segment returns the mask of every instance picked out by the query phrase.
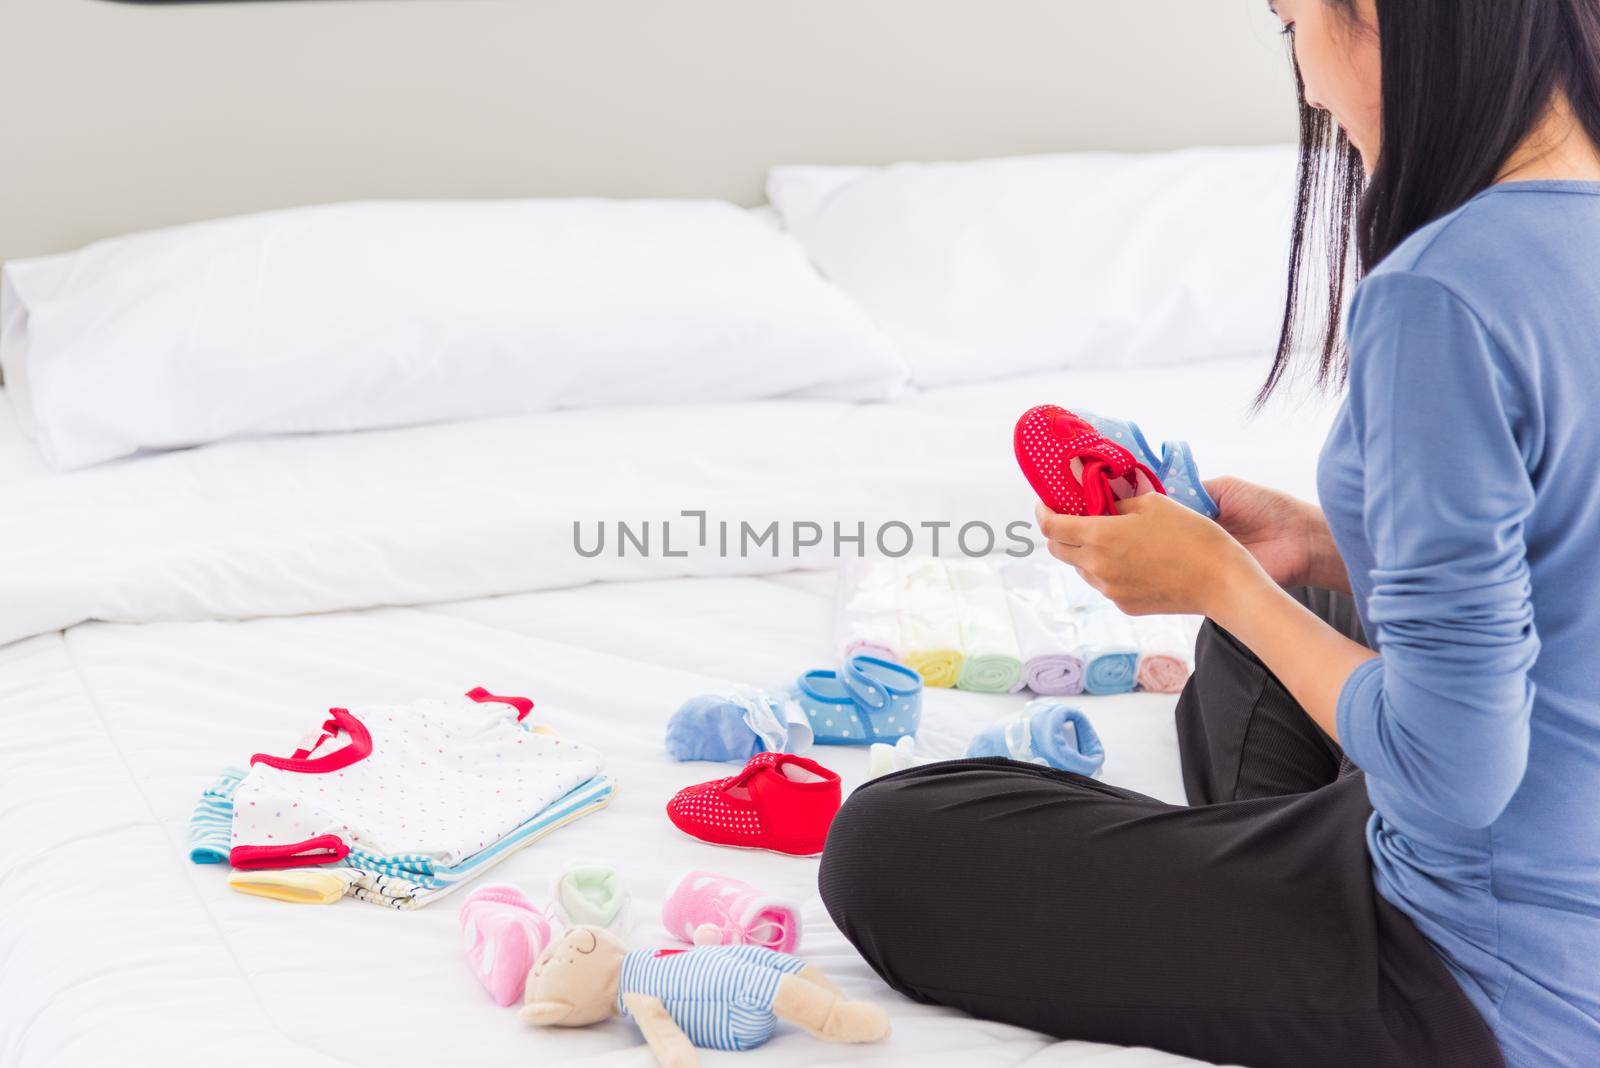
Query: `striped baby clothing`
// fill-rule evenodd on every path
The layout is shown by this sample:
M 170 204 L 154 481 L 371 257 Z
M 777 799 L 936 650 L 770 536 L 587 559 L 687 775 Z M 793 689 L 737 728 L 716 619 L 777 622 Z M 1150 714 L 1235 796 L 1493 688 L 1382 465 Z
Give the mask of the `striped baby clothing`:
M 257 754 L 233 794 L 230 860 L 236 870 L 273 869 L 339 863 L 434 886 L 471 877 L 531 821 L 573 794 L 573 812 L 610 795 L 611 783 L 600 775 L 603 761 L 597 750 L 528 729 L 522 721 L 532 703 L 522 699 L 500 699 L 476 689 L 468 699 L 374 706 L 356 711 L 335 707 L 320 731 L 290 757 Z
M 190 858 L 194 862 L 202 865 L 227 862 L 231 848 L 231 829 L 233 814 L 233 795 L 246 773 L 239 768 L 226 768 L 214 784 L 206 788 L 197 802 L 190 822 Z
M 680 1029 L 698 1047 L 729 1051 L 750 1050 L 769 1040 L 777 1022 L 772 1009 L 781 977 L 801 971 L 806 963 L 797 957 L 754 946 L 720 946 L 681 950 L 640 950 L 625 955 L 618 986 L 618 1007 L 624 1015 L 628 1014 L 622 999 L 626 993 L 645 994 L 659 999 Z

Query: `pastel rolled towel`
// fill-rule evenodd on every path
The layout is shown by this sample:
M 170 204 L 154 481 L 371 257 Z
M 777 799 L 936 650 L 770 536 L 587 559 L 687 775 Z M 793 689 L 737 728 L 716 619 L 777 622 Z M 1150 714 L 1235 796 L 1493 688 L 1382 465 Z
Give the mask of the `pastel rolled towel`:
M 1139 689 L 1156 693 L 1175 693 L 1182 690 L 1191 673 L 1191 652 L 1195 638 L 1195 622 L 1193 617 L 1173 616 L 1136 617 L 1133 621 L 1140 651 L 1136 679 Z
M 900 604 L 903 578 L 899 560 L 891 558 L 873 558 L 849 561 L 842 570 L 835 616 L 835 644 L 842 659 L 859 653 L 899 661 L 903 642 L 900 623 Z
M 1092 695 L 1109 695 L 1132 692 L 1136 686 L 1139 657 L 1138 639 L 1132 620 L 1103 598 L 1101 603 L 1092 605 L 1086 612 L 1083 625 L 1086 644 L 1083 651 L 1085 662 L 1084 691 Z
M 1048 696 L 1076 695 L 1083 691 L 1084 662 L 1078 651 L 1082 642 L 1076 599 L 1065 578 L 1076 573 L 1054 561 L 1008 560 L 999 569 L 1023 666 L 1015 689 L 1026 688 L 1036 694 Z
M 947 688 L 955 687 L 965 660 L 962 644 L 959 601 L 944 562 L 934 557 L 915 560 L 904 560 L 899 619 L 902 638 L 901 662 L 919 673 L 925 686 Z
M 1009 693 L 1020 680 L 1022 662 L 1005 590 L 997 570 L 988 562 L 968 560 L 949 563 L 947 569 L 959 600 L 961 647 L 966 656 L 955 686 L 961 689 L 989 693 Z

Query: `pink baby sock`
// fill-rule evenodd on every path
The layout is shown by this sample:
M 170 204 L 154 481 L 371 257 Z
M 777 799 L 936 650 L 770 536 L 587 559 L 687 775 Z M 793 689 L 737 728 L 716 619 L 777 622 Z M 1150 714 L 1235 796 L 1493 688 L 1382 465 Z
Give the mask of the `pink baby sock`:
M 523 997 L 526 978 L 533 964 L 551 940 L 550 921 L 546 913 L 535 906 L 519 888 L 505 884 L 490 884 L 474 890 L 462 904 L 459 913 L 469 965 L 496 1002 L 503 1006 L 509 1006 Z
M 705 871 L 691 871 L 679 879 L 669 891 L 663 907 L 663 924 L 671 934 L 697 945 L 754 945 L 792 954 L 797 950 L 801 931 L 799 908 L 792 902 L 765 893 L 740 880 Z

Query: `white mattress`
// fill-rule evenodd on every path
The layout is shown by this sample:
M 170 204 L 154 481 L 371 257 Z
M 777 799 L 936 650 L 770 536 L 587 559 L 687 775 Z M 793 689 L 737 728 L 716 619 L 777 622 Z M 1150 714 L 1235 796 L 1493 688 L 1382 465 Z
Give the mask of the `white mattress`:
M 606 857 L 623 867 L 644 917 L 635 945 L 669 944 L 657 916 L 669 880 L 694 866 L 730 873 L 805 902 L 803 950 L 852 993 L 885 1006 L 896 1030 L 883 1046 L 829 1047 L 787 1029 L 758 1053 L 706 1056 L 706 1063 L 1155 1066 L 1193 1063 L 1165 1054 L 1066 1042 L 908 1002 L 882 985 L 831 925 L 814 891 L 816 861 L 717 849 L 675 834 L 661 808 L 677 787 L 725 773 L 723 765 L 673 765 L 661 752 L 665 719 L 682 699 L 726 681 L 768 683 L 827 661 L 833 579 L 823 558 L 583 560 L 570 550 L 574 514 L 634 517 L 705 506 L 735 515 L 828 519 L 856 514 L 1027 519 L 1031 499 L 1009 456 L 1010 423 L 1025 406 L 1045 401 L 1138 414 L 1151 436 L 1189 436 L 1205 474 L 1240 473 L 1307 494 L 1328 405 L 1276 410 L 1252 426 L 1240 418 L 1261 366 L 1218 364 L 1116 375 L 1069 374 L 930 393 L 887 407 L 804 404 L 554 415 L 359 435 L 240 443 L 58 476 L 37 464 L 0 407 L 0 760 L 0 1065 L 153 1064 L 651 1064 L 635 1030 L 624 1021 L 572 1032 L 531 1030 L 486 998 L 463 963 L 452 904 L 401 914 L 350 901 L 328 908 L 286 906 L 228 892 L 222 870 L 187 862 L 187 820 L 197 793 L 222 766 L 298 738 L 331 705 L 459 692 L 475 684 L 535 697 L 543 720 L 603 750 L 621 789 L 613 805 L 510 859 L 494 876 L 538 891 L 569 858 Z M 1170 696 L 1083 698 L 1108 750 L 1107 779 L 1169 800 L 1181 801 Z M 930 756 L 957 756 L 973 732 L 1023 699 L 930 691 L 920 748 Z M 862 781 L 864 752 L 829 748 L 819 754 L 853 786 Z

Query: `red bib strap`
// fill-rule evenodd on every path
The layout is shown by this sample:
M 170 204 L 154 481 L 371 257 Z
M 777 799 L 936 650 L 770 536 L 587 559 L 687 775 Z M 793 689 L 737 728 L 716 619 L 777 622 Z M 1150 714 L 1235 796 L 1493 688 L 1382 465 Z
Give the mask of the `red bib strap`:
M 475 687 L 464 695 L 477 703 L 496 702 L 506 704 L 516 709 L 518 713 L 517 719 L 521 721 L 534 709 L 534 702 L 529 698 L 518 696 L 501 696 L 493 694 L 481 687 Z
M 348 855 L 350 849 L 337 835 L 325 834 L 299 842 L 273 846 L 251 845 L 233 847 L 230 852 L 230 866 L 239 870 L 280 869 L 313 866 L 335 863 Z
M 299 749 L 289 759 L 261 753 L 253 755 L 250 761 L 252 765 L 259 763 L 282 770 L 303 773 L 326 773 L 340 770 L 353 764 L 369 755 L 373 748 L 372 737 L 367 728 L 346 709 L 334 708 L 330 710 L 331 719 L 323 725 L 325 733 L 335 728 L 348 734 L 350 741 L 344 747 L 322 757 L 309 757 L 309 750 Z

